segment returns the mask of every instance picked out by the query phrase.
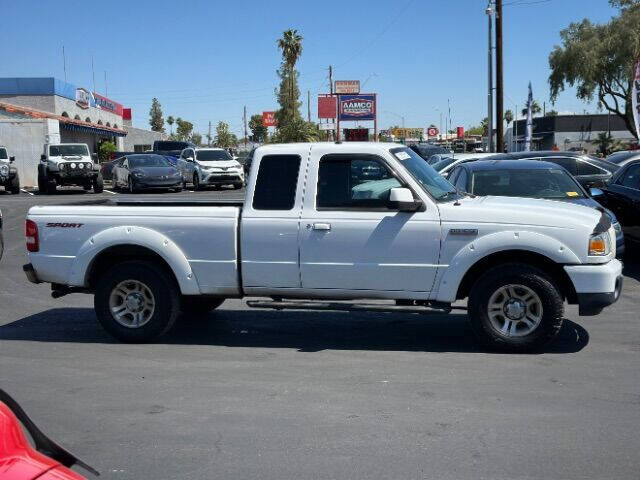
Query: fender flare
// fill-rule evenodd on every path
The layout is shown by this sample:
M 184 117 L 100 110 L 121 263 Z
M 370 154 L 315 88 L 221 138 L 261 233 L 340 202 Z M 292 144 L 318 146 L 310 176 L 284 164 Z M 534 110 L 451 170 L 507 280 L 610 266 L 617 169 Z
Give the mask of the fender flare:
M 464 245 L 453 257 L 448 265 L 444 265 L 445 269 L 439 279 L 436 298 L 438 301 L 449 302 L 455 301 L 459 286 L 469 269 L 479 261 L 493 254 L 508 251 L 527 251 L 541 255 L 558 264 L 575 264 L 580 263 L 579 257 L 569 248 L 557 239 L 538 232 L 509 230 L 489 234 L 473 240 Z
M 88 286 L 88 273 L 98 255 L 108 248 L 120 245 L 133 245 L 146 248 L 157 254 L 164 259 L 171 269 L 179 285 L 182 294 L 189 295 L 195 295 L 200 294 L 200 289 L 196 278 L 187 259 L 181 249 L 166 236 L 154 230 L 145 227 L 133 226 L 119 226 L 104 230 L 90 237 L 80 248 L 71 268 L 70 284 L 75 285 Z

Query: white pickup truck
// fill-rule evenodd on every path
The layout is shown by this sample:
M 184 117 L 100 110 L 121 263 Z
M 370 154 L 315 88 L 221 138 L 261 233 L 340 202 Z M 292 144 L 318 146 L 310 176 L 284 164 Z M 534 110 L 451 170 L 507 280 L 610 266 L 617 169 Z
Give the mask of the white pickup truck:
M 168 330 L 181 312 L 205 312 L 217 307 L 224 299 L 251 296 L 272 298 L 247 302 L 252 307 L 284 309 L 345 309 L 420 312 L 450 312 L 455 301 L 468 298 L 468 317 L 481 338 L 495 346 L 518 352 L 540 347 L 553 338 L 562 325 L 564 302 L 580 305 L 580 315 L 594 315 L 618 299 L 622 285 L 622 265 L 615 257 L 615 233 L 606 214 L 588 207 L 547 200 L 472 196 L 457 191 L 411 149 L 395 144 L 372 143 L 268 145 L 255 150 L 245 202 L 157 201 L 119 199 L 72 205 L 31 207 L 25 224 L 29 263 L 23 268 L 31 282 L 51 282 L 54 298 L 72 292 L 93 293 L 98 322 L 112 335 L 125 342 L 150 341 Z

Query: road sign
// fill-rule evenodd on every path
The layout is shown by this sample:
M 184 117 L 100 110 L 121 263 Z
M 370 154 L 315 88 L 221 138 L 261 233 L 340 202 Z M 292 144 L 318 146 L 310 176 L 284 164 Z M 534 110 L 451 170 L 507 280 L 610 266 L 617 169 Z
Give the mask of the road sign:
M 319 94 L 318 97 L 318 118 L 334 119 L 336 118 L 337 104 L 337 97 L 333 95 L 327 94 Z
M 438 128 L 434 127 L 429 127 L 427 130 L 427 136 L 430 137 L 437 137 L 439 133 L 439 132 Z
M 262 125 L 266 127 L 272 126 L 276 126 L 277 124 L 274 111 L 264 111 L 262 117 Z
M 335 130 L 336 126 L 336 124 L 334 123 L 321 123 L 320 122 L 319 127 L 320 130 L 329 131 Z
M 337 94 L 360 94 L 360 80 L 346 80 L 340 81 L 336 79 L 335 84 L 334 92 Z
M 364 94 L 360 95 L 339 95 L 339 121 L 352 120 L 376 120 L 376 98 L 375 94 Z

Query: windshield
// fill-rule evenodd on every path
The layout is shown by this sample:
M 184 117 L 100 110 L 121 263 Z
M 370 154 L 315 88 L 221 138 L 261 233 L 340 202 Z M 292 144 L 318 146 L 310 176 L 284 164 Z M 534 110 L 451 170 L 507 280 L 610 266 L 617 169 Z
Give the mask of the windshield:
M 550 199 L 565 199 L 586 198 L 584 191 L 568 172 L 561 169 L 522 169 L 502 170 L 492 169 L 483 171 L 477 171 L 472 173 L 470 193 L 482 196 L 495 196 L 524 197 Z
M 227 151 L 223 150 L 202 150 L 196 152 L 196 159 L 199 161 L 225 161 L 232 160 L 232 158 Z
M 163 156 L 157 155 L 148 155 L 144 156 L 129 157 L 129 162 L 130 168 L 151 167 L 169 167 L 172 165 Z
M 7 152 L 8 151 L 4 148 L 0 148 L 0 158 L 1 160 L 5 160 L 8 159 Z
M 408 148 L 397 148 L 390 151 L 395 157 L 419 184 L 436 200 L 442 200 L 456 193 L 456 189 L 443 177 L 424 161 L 425 160 L 412 150 Z
M 444 157 L 446 158 L 442 158 L 431 166 L 438 172 L 442 171 L 444 169 L 449 166 L 457 160 L 456 158 L 452 157 Z
M 59 156 L 89 156 L 88 149 L 86 145 L 51 145 L 49 148 L 49 155 L 54 157 Z

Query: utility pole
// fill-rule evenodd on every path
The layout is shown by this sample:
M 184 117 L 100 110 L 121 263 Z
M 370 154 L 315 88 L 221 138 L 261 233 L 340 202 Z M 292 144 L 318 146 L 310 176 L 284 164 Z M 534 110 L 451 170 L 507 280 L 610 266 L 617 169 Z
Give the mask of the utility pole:
M 246 106 L 244 106 L 243 113 L 244 134 L 244 144 L 246 150 L 247 144 L 247 121 Z
M 308 118 L 308 122 L 311 122 L 311 118 L 310 101 L 310 92 L 308 89 L 307 96 L 307 102 Z
M 488 17 L 488 118 L 488 153 L 494 153 L 493 132 L 493 33 L 492 29 L 493 15 L 493 10 L 491 0 L 486 9 L 486 13 Z
M 208 144 L 207 144 L 209 148 L 211 145 L 211 121 L 209 121 L 208 124 L 208 134 L 207 136 Z
M 67 76 L 66 63 L 66 59 L 65 48 L 63 44 L 62 48 L 63 60 L 63 66 L 65 82 L 67 81 Z
M 332 66 L 329 66 L 329 81 L 330 93 L 333 94 L 333 85 Z
M 495 11 L 496 33 L 496 92 L 497 96 L 496 103 L 496 139 L 497 147 L 496 151 L 500 153 L 504 153 L 504 142 L 503 119 L 504 112 L 503 97 L 504 93 L 503 72 L 503 4 L 502 0 L 495 0 L 496 7 Z
M 330 94 L 333 95 L 333 70 L 331 64 L 329 67 L 329 80 Z M 339 113 L 340 112 L 336 111 L 336 128 L 335 133 L 336 139 L 339 143 L 340 140 L 339 133 Z

